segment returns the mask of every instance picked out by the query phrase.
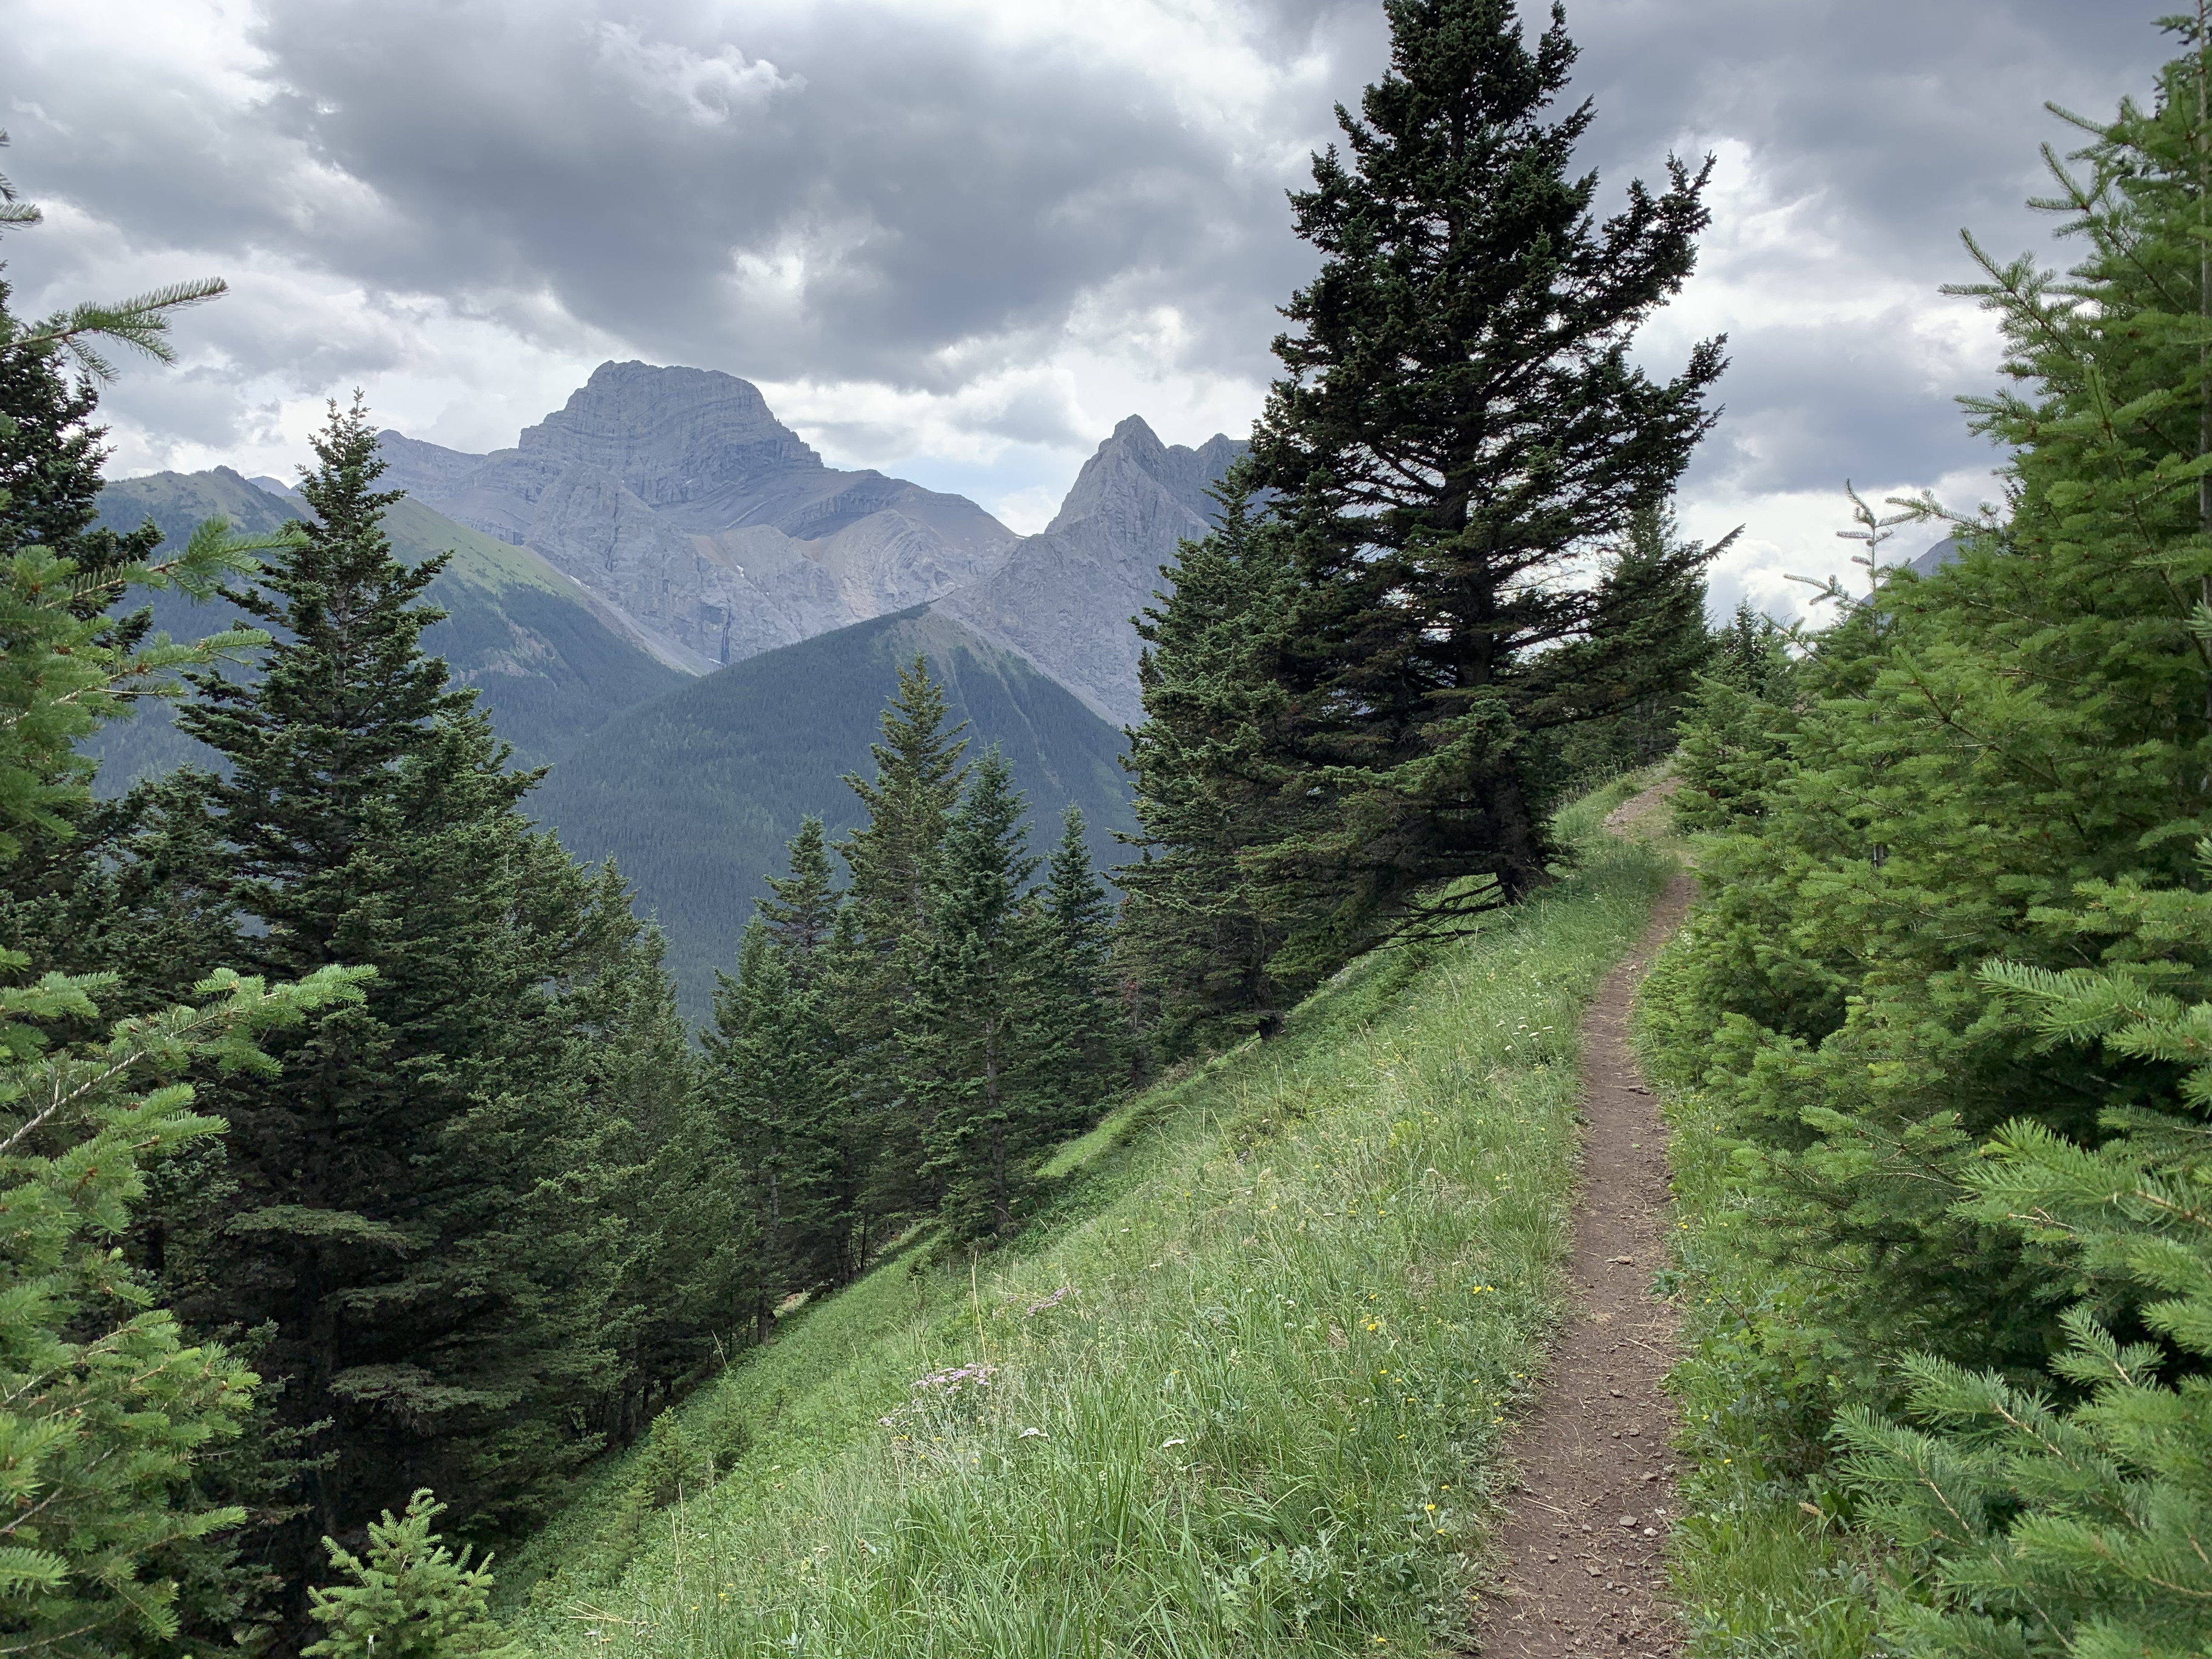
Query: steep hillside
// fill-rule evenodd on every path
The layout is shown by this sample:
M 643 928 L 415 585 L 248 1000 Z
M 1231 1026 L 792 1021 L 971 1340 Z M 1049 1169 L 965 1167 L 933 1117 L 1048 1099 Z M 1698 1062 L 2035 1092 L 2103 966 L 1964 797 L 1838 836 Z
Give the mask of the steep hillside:
M 414 500 L 402 500 L 387 514 L 386 529 L 401 557 L 411 562 L 450 550 L 455 557 L 428 594 L 449 616 L 424 636 L 428 649 L 447 658 L 457 679 L 479 688 L 496 728 L 526 763 L 548 760 L 616 713 L 672 689 L 690 677 L 654 657 L 617 615 L 527 550 L 508 545 L 453 522 Z M 172 539 L 180 539 L 207 517 L 223 516 L 240 532 L 262 532 L 279 528 L 299 506 L 227 469 L 192 474 L 166 473 L 111 483 L 101 494 L 102 518 L 117 528 L 134 528 L 149 518 Z M 173 730 L 167 704 L 155 704 L 101 733 L 94 748 L 104 762 L 100 787 L 112 793 L 204 751 Z M 213 633 L 238 617 L 219 601 L 198 607 L 170 593 L 154 599 L 155 625 L 179 638 Z
M 768 874 L 783 869 L 786 843 L 805 815 L 818 812 L 835 832 L 853 827 L 858 804 L 842 775 L 871 769 L 869 749 L 898 665 L 921 653 L 945 685 L 954 720 L 969 721 L 972 753 L 995 741 L 1003 748 L 1046 840 L 1060 810 L 1072 801 L 1091 822 L 1094 855 L 1103 865 L 1119 861 L 1111 831 L 1134 828 L 1117 732 L 1018 655 L 986 643 L 948 619 L 914 608 L 736 663 L 614 720 L 570 753 L 532 799 L 533 810 L 580 857 L 615 857 L 670 939 L 669 963 L 695 1015 L 703 1011 L 716 967 L 732 967 L 738 937 Z
M 1528 1393 L 1557 1302 L 1577 1148 L 1577 1020 L 1600 976 L 1639 934 L 1668 864 L 1598 833 L 1599 799 L 1565 826 L 1589 853 L 1578 873 L 1470 939 L 1372 956 L 1294 1012 L 1279 1039 L 1247 1047 L 1128 1103 L 1048 1169 L 1062 1183 L 1055 1206 L 1015 1245 L 978 1261 L 919 1245 L 787 1324 L 598 1480 L 540 1538 L 499 1569 L 522 1637 L 540 1655 L 839 1655 L 841 1659 L 968 1659 L 982 1655 L 1348 1656 L 1466 1650 L 1504 1423 Z
M 1137 672 L 1142 645 L 1130 621 L 1150 605 L 1180 541 L 1208 534 L 1217 509 L 1208 493 L 1246 445 L 1218 434 L 1197 449 L 1163 444 L 1145 422 L 1133 415 L 1120 424 L 1084 466 L 1060 512 L 1044 532 L 1024 539 L 994 572 L 938 601 L 938 611 L 1023 656 L 1082 698 L 1093 711 L 1115 726 L 1133 726 L 1142 720 Z
M 876 472 L 834 470 L 770 411 L 757 387 L 726 373 L 631 362 L 602 364 L 562 409 L 521 433 L 516 447 L 476 457 L 386 431 L 380 440 L 392 483 L 460 522 L 534 550 L 623 614 L 667 656 L 697 672 L 935 598 L 996 568 L 1016 538 L 975 503 Z

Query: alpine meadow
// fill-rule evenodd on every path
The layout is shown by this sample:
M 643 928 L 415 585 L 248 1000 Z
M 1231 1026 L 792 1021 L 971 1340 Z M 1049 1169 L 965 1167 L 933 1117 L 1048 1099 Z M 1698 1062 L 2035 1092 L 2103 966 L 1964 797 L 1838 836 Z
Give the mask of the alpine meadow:
M 1562 4 L 1355 0 L 1388 57 L 1285 204 L 1299 258 L 1241 436 L 1170 444 L 1133 415 L 1100 441 L 1049 523 L 835 459 L 954 382 L 980 333 L 915 357 L 863 420 L 830 414 L 865 343 L 823 336 L 818 371 L 610 361 L 510 447 L 467 450 L 391 428 L 323 362 L 295 477 L 252 477 L 131 423 L 200 398 L 245 337 L 193 331 L 276 301 L 270 241 L 241 242 L 238 272 L 51 310 L 15 271 L 0 282 L 0 1654 L 134 1659 L 1242 1659 L 1368 1655 L 1821 1659 L 2183 1659 L 2212 1651 L 2212 38 L 2205 9 L 2156 22 L 2170 62 L 2111 113 L 2052 112 L 2045 214 L 2067 268 L 1966 236 L 1951 295 L 2001 343 L 1997 387 L 1946 387 L 2000 465 L 1995 504 L 1843 489 L 1864 580 L 1819 583 L 1794 621 L 1736 599 L 1759 523 L 1723 535 L 1697 495 L 1753 348 L 1702 328 L 1701 243 L 1744 257 L 1726 145 L 1601 178 L 1586 161 L 1606 127 Z M 600 22 L 592 74 L 700 143 L 829 82 L 730 44 L 707 58 Z M 838 237 L 842 294 L 908 231 L 843 223 L 825 186 L 776 262 L 726 249 L 715 304 L 756 306 Z M 0 179 L 10 252 L 82 229 L 65 181 L 40 210 Z M 551 279 L 468 289 L 465 322 L 561 313 Z M 927 149 L 928 118 L 902 108 L 862 137 Z M 351 107 L 292 88 L 268 107 L 308 125 Z M 493 139 L 440 165 L 493 191 Z M 1006 275 L 978 232 L 961 302 Z M 1172 193 L 1136 159 L 1109 194 Z

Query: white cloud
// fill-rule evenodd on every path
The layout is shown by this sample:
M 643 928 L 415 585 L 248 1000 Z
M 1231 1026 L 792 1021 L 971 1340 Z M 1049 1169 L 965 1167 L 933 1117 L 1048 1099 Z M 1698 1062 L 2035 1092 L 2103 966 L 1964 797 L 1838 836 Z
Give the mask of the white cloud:
M 737 46 L 726 45 L 709 55 L 665 40 L 647 40 L 635 26 L 602 21 L 596 29 L 598 68 L 648 110 L 674 114 L 703 127 L 726 124 L 736 112 L 762 105 L 778 91 L 799 89 L 803 77 L 784 76 L 768 60 L 750 61 Z

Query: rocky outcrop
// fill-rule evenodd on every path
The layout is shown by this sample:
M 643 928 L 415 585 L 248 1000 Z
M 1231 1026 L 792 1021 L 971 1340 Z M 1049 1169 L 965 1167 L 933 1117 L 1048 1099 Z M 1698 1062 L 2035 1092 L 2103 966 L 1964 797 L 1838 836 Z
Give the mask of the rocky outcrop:
M 876 472 L 831 470 L 797 434 L 777 422 L 755 386 L 719 372 L 607 362 L 559 410 L 523 433 L 515 448 L 474 456 L 387 431 L 380 437 L 387 481 L 463 524 L 536 551 L 654 638 L 663 655 L 700 672 L 785 644 L 934 599 L 996 569 L 1017 538 L 975 503 Z
M 1199 448 L 1164 445 L 1144 421 L 1133 416 L 1122 422 L 1086 463 L 1058 514 L 1043 532 L 1023 539 L 993 572 L 940 599 L 934 607 L 988 640 L 1018 652 L 1116 726 L 1133 726 L 1142 719 L 1137 672 L 1142 645 L 1132 622 L 1163 586 L 1159 568 L 1174 559 L 1180 541 L 1208 534 L 1217 509 L 1208 492 L 1246 446 L 1219 434 Z

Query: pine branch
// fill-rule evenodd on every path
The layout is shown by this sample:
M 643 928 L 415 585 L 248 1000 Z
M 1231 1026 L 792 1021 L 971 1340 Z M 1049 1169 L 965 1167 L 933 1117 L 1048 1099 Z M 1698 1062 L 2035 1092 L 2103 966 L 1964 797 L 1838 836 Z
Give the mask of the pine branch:
M 94 339 L 112 340 L 165 364 L 175 362 L 176 352 L 166 337 L 173 313 L 227 294 L 228 283 L 222 278 L 208 277 L 168 285 L 132 298 L 115 302 L 86 302 L 56 315 L 10 341 L 0 349 L 65 349 L 87 373 L 103 382 L 114 380 L 119 370 L 91 344 Z

